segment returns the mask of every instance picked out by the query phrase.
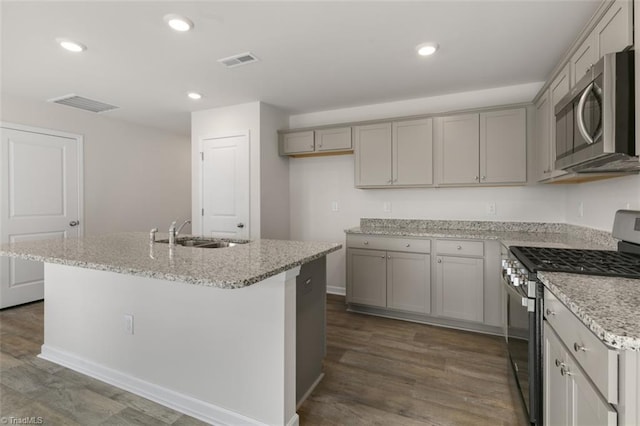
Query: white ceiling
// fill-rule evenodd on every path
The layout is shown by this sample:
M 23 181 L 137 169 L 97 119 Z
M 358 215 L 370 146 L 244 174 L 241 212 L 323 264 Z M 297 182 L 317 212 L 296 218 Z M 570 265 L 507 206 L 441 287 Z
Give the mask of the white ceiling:
M 260 100 L 295 114 L 533 82 L 544 81 L 600 3 L 596 0 L 561 0 L 453 1 L 433 1 L 249 2 L 83 1 L 62 2 L 2 1 L 2 91 L 42 101 L 72 93 L 121 107 L 104 115 L 188 135 L 191 111 Z M 170 12 L 188 16 L 196 25 L 190 33 L 178 33 L 168 29 L 162 17 Z M 262 61 L 228 70 L 216 61 L 221 58 L 250 51 Z M 77 55 L 63 50 L 54 42 L 57 37 L 70 37 L 85 44 L 89 50 Z M 431 58 L 416 57 L 415 46 L 427 41 L 437 41 L 441 49 Z M 205 97 L 197 102 L 186 98 L 187 91 L 201 92 Z

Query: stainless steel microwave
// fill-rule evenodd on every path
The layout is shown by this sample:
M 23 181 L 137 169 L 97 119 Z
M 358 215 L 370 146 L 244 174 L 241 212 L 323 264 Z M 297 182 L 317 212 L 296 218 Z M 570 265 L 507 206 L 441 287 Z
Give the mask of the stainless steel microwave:
M 640 167 L 636 151 L 634 116 L 634 60 L 633 51 L 625 51 L 606 55 L 590 68 L 584 77 L 577 82 L 569 94 L 562 98 L 555 107 L 556 125 L 556 145 L 555 168 L 574 172 L 587 173 L 639 171 Z

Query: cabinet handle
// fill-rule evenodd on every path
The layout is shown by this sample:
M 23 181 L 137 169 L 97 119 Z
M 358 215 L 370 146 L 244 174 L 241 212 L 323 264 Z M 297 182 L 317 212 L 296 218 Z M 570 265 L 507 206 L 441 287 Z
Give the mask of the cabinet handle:
M 393 183 L 393 179 L 390 179 L 386 182 L 389 184 Z
M 442 259 L 437 259 L 437 263 L 442 263 Z
M 456 248 L 458 249 L 456 250 L 461 250 L 462 248 L 461 244 L 460 246 L 459 244 Z
M 408 244 L 407 242 L 406 247 L 409 248 L 410 246 L 409 242 Z
M 550 309 L 547 308 L 546 311 L 545 310 L 547 316 L 554 316 L 555 314 L 555 312 L 550 310 Z
M 555 363 L 556 367 L 559 367 L 564 364 L 560 361 L 561 360 L 555 359 Z
M 486 180 L 486 176 L 482 176 L 481 180 L 482 178 L 482 180 Z
M 477 177 L 476 175 L 474 178 L 475 181 L 478 181 L 479 179 L 478 175 Z
M 364 245 L 368 245 L 370 243 L 368 241 L 364 241 L 363 243 Z
M 573 375 L 566 366 L 563 365 L 560 371 L 562 376 L 566 376 L 565 375 L 569 376 Z
M 384 258 L 387 256 L 383 255 L 381 257 L 382 259 L 386 259 Z
M 575 352 L 584 351 L 586 352 L 586 347 L 575 342 L 573 347 Z
M 321 143 L 317 146 L 320 148 L 322 148 L 323 145 Z

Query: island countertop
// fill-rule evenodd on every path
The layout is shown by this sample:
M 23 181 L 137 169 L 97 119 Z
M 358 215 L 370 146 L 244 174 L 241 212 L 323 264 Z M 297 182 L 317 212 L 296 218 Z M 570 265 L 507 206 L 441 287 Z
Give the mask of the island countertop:
M 279 273 L 319 258 L 338 250 L 342 247 L 339 243 L 260 239 L 231 247 L 214 249 L 177 246 L 170 248 L 168 244 L 158 243 L 151 244 L 147 233 L 133 232 L 75 238 L 11 243 L 0 246 L 0 255 L 36 261 L 46 262 L 186 283 L 229 289 L 241 288 L 254 284 Z

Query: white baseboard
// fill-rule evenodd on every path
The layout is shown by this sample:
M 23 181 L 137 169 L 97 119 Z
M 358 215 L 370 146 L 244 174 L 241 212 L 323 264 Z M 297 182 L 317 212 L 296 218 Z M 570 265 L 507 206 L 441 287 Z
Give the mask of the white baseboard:
M 327 286 L 327 293 L 330 294 L 345 296 L 346 296 L 346 290 L 344 287 L 334 286 Z
M 264 425 L 264 423 L 229 410 L 148 382 L 78 357 L 72 354 L 48 346 L 42 345 L 39 357 L 115 386 L 165 406 L 213 425 Z M 297 426 L 299 422 L 299 415 L 295 414 L 286 424 L 292 426 Z

